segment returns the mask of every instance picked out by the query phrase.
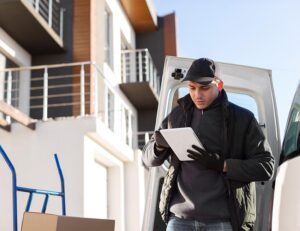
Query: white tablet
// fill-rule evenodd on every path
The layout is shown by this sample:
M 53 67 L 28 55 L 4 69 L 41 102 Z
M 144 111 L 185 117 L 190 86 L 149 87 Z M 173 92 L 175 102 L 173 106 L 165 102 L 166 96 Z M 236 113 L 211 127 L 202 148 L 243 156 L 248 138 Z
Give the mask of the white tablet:
M 187 149 L 192 149 L 192 145 L 196 145 L 204 149 L 204 147 L 191 127 L 182 127 L 184 128 L 163 129 L 159 130 L 173 151 L 181 161 L 189 161 L 194 160 L 187 156 L 188 154 Z

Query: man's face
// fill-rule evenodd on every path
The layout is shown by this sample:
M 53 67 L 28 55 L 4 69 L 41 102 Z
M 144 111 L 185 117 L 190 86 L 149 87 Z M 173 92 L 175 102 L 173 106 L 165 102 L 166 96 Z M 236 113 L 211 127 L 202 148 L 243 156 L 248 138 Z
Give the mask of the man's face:
M 215 83 L 212 83 L 207 85 L 203 85 L 192 81 L 188 81 L 188 85 L 189 93 L 195 105 L 198 109 L 204 109 L 206 108 L 217 98 L 219 91 Z

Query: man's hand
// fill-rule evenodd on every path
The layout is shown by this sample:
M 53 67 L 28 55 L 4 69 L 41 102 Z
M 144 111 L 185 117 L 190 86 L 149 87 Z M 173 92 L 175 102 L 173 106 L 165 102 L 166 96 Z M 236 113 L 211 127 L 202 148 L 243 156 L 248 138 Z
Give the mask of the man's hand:
M 159 130 L 157 130 L 154 132 L 154 136 L 156 147 L 158 150 L 162 150 L 168 148 L 169 148 L 169 144 L 166 141 L 162 135 Z
M 187 156 L 196 161 L 209 169 L 215 170 L 221 172 L 223 172 L 224 166 L 224 160 L 219 154 L 215 153 L 210 153 L 199 147 L 195 145 L 192 145 L 193 150 L 189 149 L 186 151 L 190 154 Z

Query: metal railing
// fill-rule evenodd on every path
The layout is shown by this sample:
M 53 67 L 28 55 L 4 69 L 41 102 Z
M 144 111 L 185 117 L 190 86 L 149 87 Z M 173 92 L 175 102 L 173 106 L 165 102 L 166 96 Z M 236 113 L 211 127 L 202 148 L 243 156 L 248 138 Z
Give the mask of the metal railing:
M 94 102 L 93 111 L 97 112 L 98 101 L 97 76 L 100 72 L 96 65 L 91 62 L 84 62 L 80 63 L 74 63 L 50 65 L 33 66 L 29 67 L 9 68 L 0 70 L 0 76 L 5 76 L 4 86 L 4 96 L 0 95 L 6 102 L 8 104 L 18 108 L 18 105 L 13 105 L 12 101 L 20 103 L 20 100 L 28 100 L 19 98 L 20 93 L 19 84 L 13 82 L 18 80 L 13 80 L 12 76 L 19 76 L 19 78 L 27 77 L 23 74 L 28 72 L 31 83 L 30 93 L 30 110 L 42 110 L 42 117 L 43 121 L 49 119 L 48 110 L 52 108 L 59 109 L 62 111 L 67 111 L 65 107 L 71 107 L 78 106 L 78 111 L 81 113 L 62 113 L 61 116 L 73 116 L 80 115 L 82 116 L 86 114 L 86 109 L 90 108 L 90 103 Z M 90 79 L 91 75 L 93 76 L 93 80 L 92 85 Z M 90 69 L 94 69 L 94 73 L 91 73 Z M 34 119 L 42 119 L 35 116 Z M 90 101 L 92 97 L 93 102 Z M 87 96 L 91 96 L 88 99 Z
M 25 110 L 19 105 L 28 105 L 29 116 L 34 119 L 48 120 L 49 118 L 68 117 L 91 115 L 101 118 L 102 122 L 114 133 L 128 145 L 132 147 L 132 112 L 128 109 L 130 108 L 122 99 L 97 65 L 93 62 L 81 62 L 79 63 L 73 63 L 50 65 L 0 69 L 0 100 L 4 100 L 8 104 L 13 106 L 26 114 Z M 27 81 L 31 83 L 31 87 L 23 90 L 30 91 L 30 98 L 24 98 L 20 92 L 20 84 L 12 84 L 16 81 L 20 81 L 21 78 L 23 83 Z M 6 116 L 6 120 L 10 123 L 10 118 Z M 18 104 L 12 105 L 13 102 L 18 102 Z M 15 80 L 13 76 L 19 76 Z
M 63 38 L 63 20 L 64 8 L 61 7 L 59 1 L 55 0 L 26 0 L 31 4 L 32 4 L 36 12 L 40 14 L 42 17 L 54 31 L 58 34 L 61 39 Z
M 154 64 L 151 56 L 148 49 L 139 49 L 135 50 L 121 50 L 121 69 L 122 83 L 143 82 L 148 82 L 153 89 L 156 94 L 159 95 L 160 89 L 160 77 L 157 72 L 157 70 Z

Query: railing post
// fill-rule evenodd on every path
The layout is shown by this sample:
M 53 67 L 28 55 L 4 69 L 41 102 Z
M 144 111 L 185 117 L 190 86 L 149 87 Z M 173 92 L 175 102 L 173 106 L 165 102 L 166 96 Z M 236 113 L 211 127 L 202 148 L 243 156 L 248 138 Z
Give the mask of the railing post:
M 158 82 L 158 77 L 156 69 L 154 69 L 154 78 L 153 76 L 154 80 L 154 88 L 157 94 L 159 95 Z
M 47 120 L 48 116 L 48 69 L 49 68 L 45 67 L 44 71 L 43 84 L 44 82 L 43 91 L 43 120 Z
M 84 76 L 85 78 L 84 64 L 81 65 L 80 78 L 80 115 L 83 116 L 85 115 L 85 80 Z
M 147 144 L 150 138 L 148 137 L 150 137 L 148 132 L 146 132 L 144 138 L 145 144 Z
M 127 53 L 122 52 L 121 55 L 122 71 L 122 83 L 126 83 L 127 82 L 126 79 L 127 76 L 126 75 L 127 70 L 126 69 L 126 60 L 127 62 L 126 57 Z
M 131 141 L 133 141 L 132 124 L 133 124 L 131 112 L 129 111 L 127 111 L 128 115 L 128 131 L 126 131 L 128 134 L 127 133 L 129 141 L 129 146 L 131 147 L 133 146 L 133 142 Z
M 53 0 L 49 0 L 48 9 L 48 24 L 52 29 L 52 18 L 53 4 Z
M 142 82 L 143 80 L 143 72 L 142 68 L 143 70 L 142 63 L 142 51 L 138 51 L 138 63 L 139 75 L 137 80 L 138 82 Z
M 150 68 L 150 64 L 149 59 L 148 50 L 145 50 L 144 52 L 145 56 L 144 54 L 145 66 L 145 80 L 143 80 L 149 82 L 149 80 L 150 74 L 149 76 Z
M 157 76 L 155 68 L 153 68 L 153 81 L 152 79 L 154 91 L 157 92 Z
M 98 116 L 98 74 L 96 65 L 94 65 L 94 112 L 95 116 Z
M 8 105 L 11 105 L 12 88 L 12 71 L 10 71 L 8 72 L 7 87 L 7 93 L 6 91 L 7 95 L 6 102 Z M 11 123 L 11 118 L 10 116 L 6 116 L 6 121 L 9 123 Z
M 151 56 L 149 56 L 150 70 L 150 80 L 149 80 L 151 83 L 152 87 L 154 87 L 154 74 L 153 76 L 154 72 L 154 69 L 153 60 L 151 60 Z
M 39 0 L 35 0 L 35 8 L 36 12 L 39 12 Z
M 62 7 L 60 10 L 60 38 L 63 39 L 63 20 L 64 16 L 63 18 L 64 10 Z
M 136 66 L 137 60 L 137 54 L 132 52 L 128 52 L 127 54 L 128 59 L 129 73 L 126 78 L 127 78 L 127 81 L 125 82 L 136 82 L 137 80 L 137 64 Z

